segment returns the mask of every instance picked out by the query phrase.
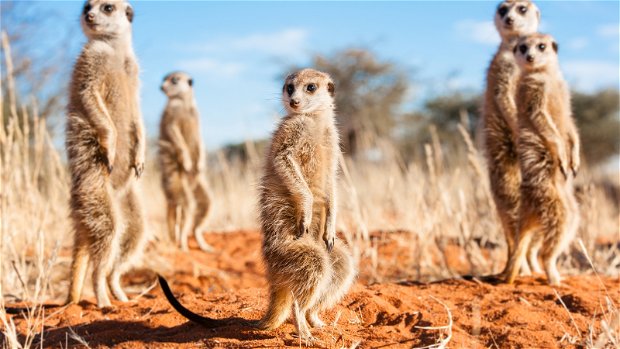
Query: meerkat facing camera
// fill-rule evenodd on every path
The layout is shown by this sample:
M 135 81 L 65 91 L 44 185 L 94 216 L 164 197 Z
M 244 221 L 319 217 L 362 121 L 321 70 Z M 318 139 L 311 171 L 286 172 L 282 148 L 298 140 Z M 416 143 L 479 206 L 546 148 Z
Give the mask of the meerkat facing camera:
M 485 153 L 489 172 L 490 186 L 506 239 L 509 259 L 514 249 L 518 220 L 521 178 L 517 154 L 517 107 L 515 99 L 516 85 L 519 75 L 519 69 L 512 50 L 519 36 L 536 33 L 540 19 L 540 13 L 538 9 L 532 2 L 524 0 L 508 0 L 499 4 L 496 11 L 494 22 L 502 40 L 497 52 L 493 58 L 487 73 L 487 82 L 482 111 L 484 127 L 483 131 L 485 147 Z M 532 248 L 530 255 L 530 265 L 535 272 L 541 272 L 537 259 L 536 248 Z M 524 262 L 521 269 L 525 273 L 529 273 L 528 263 Z
M 338 161 L 340 153 L 338 136 L 334 118 L 334 84 L 327 74 L 311 69 L 304 69 L 288 76 L 283 87 L 283 104 L 288 113 L 280 123 L 272 138 L 260 187 L 260 218 L 263 231 L 263 254 L 270 286 L 270 301 L 266 314 L 255 326 L 265 330 L 277 328 L 288 318 L 293 307 L 299 336 L 310 341 L 312 337 L 308 323 L 315 328 L 324 325 L 319 316 L 319 312 L 332 306 L 344 296 L 354 281 L 356 270 L 352 256 L 344 245 L 336 236 L 335 226 L 336 214 L 336 180 Z M 227 321 L 202 317 L 188 310 L 177 301 L 163 278 L 159 277 L 160 284 L 171 305 L 186 318 L 208 327 L 219 327 Z
M 206 158 L 200 134 L 199 116 L 193 92 L 193 80 L 188 74 L 180 72 L 173 72 L 166 76 L 161 86 L 162 91 L 167 95 L 168 99 L 160 124 L 159 149 L 159 157 L 162 174 L 162 182 L 167 202 L 167 223 L 169 235 L 173 241 L 180 241 L 183 250 L 188 250 L 188 234 L 192 231 L 201 250 L 206 251 L 212 250 L 202 236 L 208 215 L 211 201 L 205 177 Z
M 336 236 L 335 228 L 336 210 L 336 179 L 340 150 L 334 110 L 334 84 L 327 74 L 311 69 L 304 69 L 288 76 L 283 87 L 283 103 L 288 114 L 280 123 L 273 135 L 271 145 L 268 151 L 264 174 L 260 187 L 260 218 L 263 234 L 263 254 L 270 286 L 270 301 L 268 310 L 258 326 L 265 329 L 274 329 L 287 319 L 294 304 L 298 332 L 302 338 L 312 338 L 308 325 L 320 328 L 323 324 L 318 315 L 318 311 L 331 307 L 343 297 L 353 282 L 356 272 L 351 254 Z
M 144 240 L 144 222 L 141 204 L 135 188 L 135 181 L 132 177 L 140 178 L 144 168 L 145 138 L 138 98 L 139 89 L 138 66 L 132 47 L 131 36 L 131 23 L 133 19 L 133 8 L 125 1 L 89 0 L 84 5 L 81 23 L 84 32 L 88 39 L 74 67 L 70 88 L 66 134 L 66 141 L 71 179 L 71 193 L 70 204 L 75 236 L 68 303 L 79 302 L 89 262 L 93 265 L 93 284 L 98 307 L 112 306 L 107 293 L 106 278 L 115 297 L 123 302 L 128 300 L 120 285 L 120 277 L 132 258 L 142 251 Z
M 513 49 L 522 72 L 518 84 L 517 100 L 519 127 L 519 139 L 518 150 L 522 176 L 520 218 L 516 249 L 510 259 L 504 275 L 506 283 L 512 283 L 517 275 L 519 266 L 532 243 L 538 241 L 541 245 L 541 255 L 544 267 L 549 283 L 555 285 L 560 284 L 561 278 L 556 266 L 558 256 L 566 247 L 577 231 L 579 223 L 579 209 L 574 195 L 573 180 L 580 166 L 580 142 L 576 126 L 572 117 L 569 91 L 560 71 L 557 54 L 558 46 L 551 35 L 533 34 L 520 39 Z

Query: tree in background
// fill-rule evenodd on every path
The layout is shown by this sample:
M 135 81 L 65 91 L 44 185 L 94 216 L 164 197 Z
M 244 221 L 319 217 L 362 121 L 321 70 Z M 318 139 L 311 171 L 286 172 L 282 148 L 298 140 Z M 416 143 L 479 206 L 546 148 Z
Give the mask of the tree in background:
M 373 53 L 362 49 L 345 49 L 330 56 L 316 55 L 312 61 L 315 68 L 330 74 L 336 84 L 336 95 L 337 119 L 340 130 L 343 148 L 346 154 L 354 156 L 365 150 L 369 149 L 377 138 L 392 137 L 395 125 L 401 113 L 401 109 L 408 87 L 408 80 L 406 75 L 391 62 L 380 61 Z
M 71 64 L 73 58 L 69 57 L 71 38 L 77 38 L 76 31 L 60 25 L 56 13 L 43 11 L 36 2 L 8 1 L 3 0 L 0 4 L 1 31 L 5 33 L 11 48 L 12 66 L 12 79 L 11 84 L 15 89 L 16 94 L 26 99 L 17 103 L 27 107 L 31 115 L 33 109 L 37 109 L 39 117 L 46 118 L 64 114 L 65 96 Z M 7 95 L 10 91 L 5 59 L 5 44 L 0 52 L 2 71 L 2 86 L 7 87 L 2 89 L 4 100 L 11 100 Z M 55 32 L 53 36 L 46 35 L 47 32 Z M 43 36 L 51 39 L 39 40 Z M 8 104 L 3 104 L 3 108 L 8 108 Z
M 586 160 L 593 165 L 609 159 L 611 156 L 617 156 L 620 152 L 620 98 L 619 91 L 614 89 L 600 91 L 592 94 L 587 94 L 579 92 L 573 92 L 572 97 L 573 114 L 577 122 L 582 143 L 582 150 Z

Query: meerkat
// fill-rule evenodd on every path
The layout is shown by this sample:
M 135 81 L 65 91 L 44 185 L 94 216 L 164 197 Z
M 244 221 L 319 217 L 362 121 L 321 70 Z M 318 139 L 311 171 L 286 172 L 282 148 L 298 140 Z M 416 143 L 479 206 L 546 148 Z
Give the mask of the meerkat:
M 519 69 L 512 50 L 519 36 L 536 32 L 540 21 L 540 12 L 533 2 L 523 0 L 508 0 L 499 4 L 495 13 L 494 23 L 501 37 L 501 43 L 487 71 L 487 80 L 482 112 L 484 126 L 483 131 L 485 150 L 489 173 L 490 185 L 494 200 L 506 239 L 508 259 L 514 249 L 518 218 L 520 198 L 519 191 L 521 180 L 516 148 L 517 130 L 517 108 L 515 100 L 516 86 L 519 74 Z M 531 257 L 535 260 L 530 265 L 535 272 L 541 272 L 537 263 L 536 250 L 532 249 Z M 524 273 L 529 273 L 530 269 L 526 261 L 521 268 Z
M 193 231 L 201 251 L 212 251 L 211 246 L 206 243 L 202 235 L 208 215 L 211 201 L 205 177 L 206 158 L 200 134 L 199 116 L 193 92 L 193 80 L 188 74 L 180 72 L 174 72 L 165 77 L 160 89 L 165 93 L 168 99 L 160 124 L 159 149 L 159 157 L 162 174 L 162 183 L 167 202 L 167 224 L 169 235 L 174 242 L 180 240 L 183 251 L 188 249 L 188 234 Z
M 135 189 L 135 183 L 144 170 L 145 140 L 143 123 L 139 107 L 139 91 L 138 66 L 132 46 L 131 25 L 134 13 L 130 4 L 125 1 L 90 0 L 85 3 L 81 19 L 82 29 L 88 39 L 74 66 L 70 87 L 66 133 L 66 142 L 71 180 L 70 208 L 74 229 L 73 261 L 71 268 L 71 282 L 67 303 L 76 303 L 80 300 L 85 276 L 90 262 L 93 268 L 92 280 L 98 307 L 112 306 L 107 291 L 107 283 L 116 298 L 121 301 L 128 300 L 120 285 L 120 276 L 136 256 L 142 251 L 144 242 L 144 221 L 141 203 Z
M 352 256 L 344 245 L 336 236 L 336 179 L 340 148 L 337 130 L 335 125 L 334 98 L 334 85 L 329 75 L 312 69 L 304 69 L 288 76 L 283 87 L 282 100 L 287 113 L 275 131 L 266 158 L 265 172 L 260 185 L 260 218 L 263 234 L 262 250 L 270 288 L 270 299 L 268 308 L 263 318 L 253 325 L 265 330 L 275 329 L 287 320 L 293 308 L 298 332 L 301 338 L 308 340 L 313 338 L 309 327 L 320 327 L 324 325 L 318 313 L 336 304 L 346 293 L 354 281 L 356 270 Z M 192 313 L 176 301 L 164 280 L 160 277 L 160 283 L 170 303 L 183 315 L 189 319 L 207 326 L 216 326 L 222 323 L 218 320 L 204 318 Z
M 521 38 L 515 46 L 514 53 L 521 70 L 521 76 L 518 83 L 517 98 L 519 132 L 518 149 L 520 166 L 522 175 L 520 217 L 515 251 L 510 259 L 504 275 L 506 283 L 512 283 L 517 275 L 518 269 L 532 243 L 539 243 L 543 266 L 550 284 L 557 285 L 562 281 L 556 263 L 559 255 L 566 247 L 577 231 L 579 223 L 579 209 L 574 195 L 573 182 L 580 165 L 580 142 L 576 126 L 572 117 L 569 90 L 560 71 L 557 54 L 558 46 L 552 36 L 544 34 L 533 34 Z

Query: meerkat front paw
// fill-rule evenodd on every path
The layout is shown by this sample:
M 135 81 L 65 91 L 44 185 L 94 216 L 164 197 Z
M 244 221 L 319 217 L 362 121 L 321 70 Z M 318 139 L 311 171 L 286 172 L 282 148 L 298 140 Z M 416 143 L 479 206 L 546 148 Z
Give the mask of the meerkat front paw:
M 192 161 L 190 157 L 188 156 L 183 156 L 182 164 L 184 172 L 190 172 L 192 169 Z
M 557 149 L 558 155 L 558 159 L 561 173 L 562 173 L 565 179 L 568 178 L 569 163 L 568 158 L 566 151 L 566 149 L 562 146 L 558 145 Z
M 104 155 L 104 159 L 103 160 L 106 167 L 108 171 L 108 173 L 111 173 L 113 169 L 115 158 L 116 149 L 115 148 L 115 142 L 113 142 L 109 144 L 104 144 L 102 141 L 101 147 Z
M 144 170 L 144 166 L 145 166 L 143 161 L 139 162 L 137 162 L 131 167 L 135 170 L 134 171 L 136 178 L 140 178 Z
M 328 226 L 325 231 L 325 232 L 322 237 L 326 245 L 328 252 L 332 252 L 335 243 L 336 233 L 335 228 L 331 226 Z
M 574 148 L 571 154 L 571 169 L 574 177 L 576 177 L 577 174 L 580 167 L 580 160 L 579 151 Z

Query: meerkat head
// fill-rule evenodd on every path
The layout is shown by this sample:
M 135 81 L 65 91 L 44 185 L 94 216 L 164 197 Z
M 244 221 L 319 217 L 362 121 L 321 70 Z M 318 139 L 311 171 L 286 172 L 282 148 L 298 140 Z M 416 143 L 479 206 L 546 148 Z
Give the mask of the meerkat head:
M 166 94 L 168 98 L 180 97 L 192 92 L 193 80 L 191 76 L 183 72 L 172 72 L 164 77 L 161 87 L 161 90 Z
M 81 17 L 81 22 L 82 28 L 85 34 L 89 39 L 100 38 L 112 38 L 124 35 L 131 30 L 131 24 L 134 14 L 133 9 L 129 3 L 123 0 L 87 0 L 84 5 Z
M 334 108 L 334 102 L 335 87 L 331 78 L 328 74 L 312 69 L 303 69 L 288 76 L 285 80 L 282 95 L 282 101 L 285 108 L 289 114 L 299 114 L 320 112 Z
M 550 65 L 556 65 L 558 60 L 557 57 L 558 45 L 552 36 L 540 33 L 521 37 L 518 41 L 513 50 L 519 67 L 524 71 L 539 70 Z
M 540 12 L 535 4 L 528 0 L 507 0 L 499 4 L 496 11 L 495 18 L 495 25 L 502 38 L 503 39 L 525 35 L 537 32 L 540 19 Z

